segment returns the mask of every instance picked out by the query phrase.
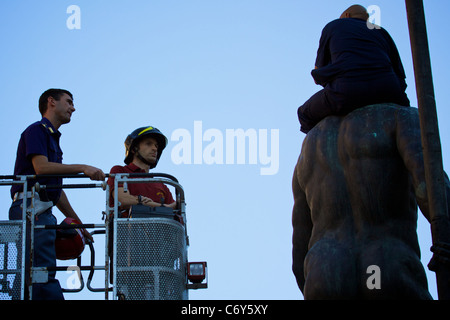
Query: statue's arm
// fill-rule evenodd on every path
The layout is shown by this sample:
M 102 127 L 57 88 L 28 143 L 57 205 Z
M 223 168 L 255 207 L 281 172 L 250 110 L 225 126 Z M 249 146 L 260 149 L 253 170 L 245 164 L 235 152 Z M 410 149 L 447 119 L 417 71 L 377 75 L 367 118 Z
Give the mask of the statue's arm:
M 417 109 L 413 108 L 407 108 L 399 110 L 397 117 L 396 133 L 397 147 L 407 169 L 410 173 L 412 179 L 417 202 L 421 211 L 428 221 L 430 220 L 426 185 L 425 179 L 423 155 L 421 141 L 420 124 Z
M 306 196 L 298 181 L 297 167 L 295 167 L 292 183 L 292 187 L 294 199 L 294 203 L 292 216 L 293 232 L 293 250 L 292 254 L 293 256 L 293 271 L 300 289 L 303 292 L 305 282 L 304 273 L 304 260 L 307 253 L 312 229 L 312 225 L 310 213 L 310 209 L 307 203 Z

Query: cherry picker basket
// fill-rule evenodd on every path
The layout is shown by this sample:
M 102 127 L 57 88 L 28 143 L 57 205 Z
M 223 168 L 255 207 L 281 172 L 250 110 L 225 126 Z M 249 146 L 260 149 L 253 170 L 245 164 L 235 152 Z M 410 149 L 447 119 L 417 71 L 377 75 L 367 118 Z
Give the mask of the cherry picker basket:
M 22 220 L 8 221 L 0 221 L 0 300 L 21 300 L 33 297 L 32 283 L 47 283 L 49 272 L 77 270 L 80 287 L 62 289 L 64 293 L 75 293 L 84 290 L 84 281 L 81 271 L 89 271 L 87 287 L 91 292 L 104 292 L 107 301 L 113 293 L 113 299 L 146 300 L 188 299 L 188 289 L 207 288 L 206 273 L 206 262 L 188 262 L 187 251 L 189 240 L 187 234 L 184 192 L 175 177 L 165 174 L 120 174 L 108 175 L 114 177 L 113 206 L 110 201 L 110 188 L 106 182 L 85 184 L 42 185 L 36 184 L 31 187 L 31 192 L 27 192 L 23 202 L 29 204 L 22 207 Z M 39 205 L 34 195 L 47 188 L 101 188 L 106 191 L 106 208 L 104 212 L 105 224 L 35 225 L 35 216 Z M 93 242 L 88 242 L 91 257 L 90 265 L 82 266 L 81 256 L 77 257 L 77 266 L 36 267 L 32 264 L 34 252 L 34 229 L 60 229 L 95 228 L 91 235 L 105 235 L 105 266 L 95 266 L 95 252 Z M 151 208 L 138 205 L 131 208 L 129 215 L 125 218 L 119 215 L 118 188 L 119 182 L 126 190 L 128 183 L 154 183 L 154 181 L 175 187 L 177 205 L 175 209 L 164 207 Z M 29 190 L 28 181 L 42 176 L 31 175 L 29 176 L 0 176 L 0 185 L 23 184 L 23 190 Z M 95 270 L 104 271 L 104 287 L 93 288 L 92 283 Z M 86 178 L 86 175 L 66 175 L 62 178 Z
M 185 222 L 184 201 L 184 195 L 183 190 L 174 177 L 165 175 L 170 179 L 142 178 L 116 174 L 114 181 L 114 209 L 113 230 L 112 281 L 114 285 L 114 294 L 118 299 L 143 300 L 182 300 L 188 298 L 186 266 L 187 268 L 187 235 Z M 118 211 L 118 200 L 117 192 L 119 183 L 126 188 L 128 183 L 142 183 L 163 182 L 175 187 L 178 206 L 175 210 L 164 206 L 153 208 L 141 205 L 132 206 L 128 217 L 122 219 Z

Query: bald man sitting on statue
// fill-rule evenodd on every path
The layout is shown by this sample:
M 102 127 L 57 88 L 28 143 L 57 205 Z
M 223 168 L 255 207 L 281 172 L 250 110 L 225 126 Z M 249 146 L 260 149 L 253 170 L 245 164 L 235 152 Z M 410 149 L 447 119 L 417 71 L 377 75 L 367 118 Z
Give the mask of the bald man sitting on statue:
M 330 115 L 344 115 L 358 108 L 375 103 L 395 103 L 402 106 L 409 106 L 410 102 L 405 92 L 406 87 L 405 74 L 399 54 L 394 42 L 386 30 L 367 21 L 369 16 L 365 8 L 359 5 L 353 5 L 343 12 L 340 18 L 328 23 L 322 31 L 315 66 L 311 73 L 316 83 L 324 87 L 298 108 L 298 118 L 300 122 L 302 132 L 307 133 L 321 120 Z

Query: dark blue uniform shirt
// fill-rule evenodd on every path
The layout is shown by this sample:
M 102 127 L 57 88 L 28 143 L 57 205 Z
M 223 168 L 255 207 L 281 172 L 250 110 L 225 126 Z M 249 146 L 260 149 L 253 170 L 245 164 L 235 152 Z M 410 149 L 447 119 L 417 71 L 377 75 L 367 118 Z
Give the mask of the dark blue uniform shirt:
M 15 175 L 36 175 L 32 162 L 32 157 L 36 155 L 42 155 L 47 157 L 49 162 L 62 163 L 62 157 L 63 153 L 60 147 L 59 142 L 61 134 L 58 130 L 56 130 L 48 119 L 42 118 L 43 119 L 32 124 L 22 133 L 18 146 L 14 172 Z M 44 178 L 37 180 L 29 180 L 28 187 L 28 191 L 37 182 L 43 185 L 62 184 L 62 178 Z M 55 205 L 58 201 L 61 193 L 61 189 L 55 189 L 51 190 L 47 190 L 48 200 L 53 201 Z M 16 192 L 22 192 L 22 185 L 13 185 L 11 189 L 11 197 L 13 197 Z
M 398 51 L 394 42 L 386 30 L 380 27 L 370 29 L 366 21 L 353 18 L 346 18 L 332 21 L 325 26 L 322 33 L 316 59 L 316 66 L 318 69 L 312 71 L 312 75 L 316 82 L 324 86 L 331 81 L 344 78 L 358 80 L 362 79 L 367 81 L 380 79 L 380 75 L 392 75 L 396 77 L 400 83 L 401 90 L 406 89 L 405 74 Z

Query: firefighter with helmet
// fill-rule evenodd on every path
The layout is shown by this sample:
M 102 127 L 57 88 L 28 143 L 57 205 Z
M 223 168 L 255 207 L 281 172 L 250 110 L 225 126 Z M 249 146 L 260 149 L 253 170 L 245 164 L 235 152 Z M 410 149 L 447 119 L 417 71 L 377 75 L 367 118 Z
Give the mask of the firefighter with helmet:
M 135 130 L 126 137 L 125 144 L 125 166 L 117 165 L 110 170 L 110 174 L 125 173 L 147 173 L 156 166 L 168 142 L 167 138 L 155 127 L 149 126 L 147 127 L 141 127 Z M 140 204 L 152 207 L 163 206 L 169 207 L 173 209 L 177 206 L 168 187 L 162 183 L 130 183 L 126 193 L 123 186 L 119 185 L 118 192 L 118 200 L 120 203 L 120 209 L 123 211 L 127 210 L 130 206 Z M 109 177 L 108 182 L 111 194 L 111 206 L 114 200 L 113 198 L 114 192 L 114 177 Z

